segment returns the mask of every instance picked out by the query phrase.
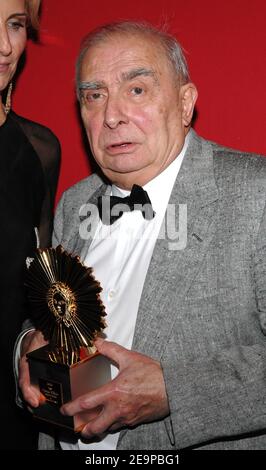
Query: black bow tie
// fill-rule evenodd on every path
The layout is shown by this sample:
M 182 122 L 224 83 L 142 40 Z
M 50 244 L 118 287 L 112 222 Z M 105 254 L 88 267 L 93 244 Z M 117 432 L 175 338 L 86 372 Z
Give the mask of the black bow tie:
M 147 220 L 151 220 L 155 214 L 152 208 L 151 202 L 147 193 L 142 187 L 137 185 L 133 185 L 130 195 L 125 197 L 111 196 L 103 196 L 98 198 L 98 205 L 99 215 L 104 225 L 110 225 L 112 224 L 124 214 L 122 213 L 136 210 L 141 210 L 143 217 Z

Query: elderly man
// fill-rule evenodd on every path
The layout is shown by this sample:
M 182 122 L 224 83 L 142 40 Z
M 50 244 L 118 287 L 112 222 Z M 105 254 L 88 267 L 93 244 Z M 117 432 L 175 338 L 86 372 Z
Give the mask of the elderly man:
M 54 232 L 54 245 L 62 244 L 67 250 L 80 255 L 85 265 L 92 266 L 103 287 L 102 297 L 107 313 L 106 340 L 96 340 L 97 349 L 116 364 L 112 380 L 105 385 L 63 406 L 62 413 L 71 415 L 100 406 L 103 410 L 83 428 L 82 437 L 89 440 L 72 443 L 61 440 L 62 449 L 180 449 L 189 447 L 211 449 L 266 449 L 266 287 L 266 235 L 265 200 L 266 159 L 227 149 L 202 139 L 190 128 L 197 92 L 195 86 L 191 83 L 181 48 L 174 38 L 147 25 L 124 22 L 105 26 L 88 35 L 83 44 L 77 66 L 77 85 L 82 117 L 92 152 L 100 171 L 66 191 L 57 210 Z M 147 218 L 144 210 L 133 211 L 134 199 L 129 210 L 106 226 L 102 209 L 89 216 L 87 212 L 104 195 L 129 197 L 129 191 L 140 193 L 143 186 L 147 204 L 152 203 L 152 214 Z M 40 332 L 30 332 L 24 340 L 20 371 L 20 385 L 26 401 L 32 406 L 38 406 L 38 397 L 29 383 L 25 353 L 43 344 Z

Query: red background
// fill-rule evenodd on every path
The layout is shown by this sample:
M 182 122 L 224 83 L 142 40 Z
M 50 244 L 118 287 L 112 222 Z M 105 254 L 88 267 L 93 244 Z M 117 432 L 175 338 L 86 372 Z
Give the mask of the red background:
M 258 153 L 266 154 L 266 0 L 135 0 L 126 2 L 125 0 L 102 0 L 98 3 L 91 0 L 43 0 L 41 27 L 41 44 L 28 43 L 26 66 L 18 80 L 14 100 L 14 108 L 18 113 L 49 126 L 61 140 L 63 158 L 57 198 L 61 195 L 62 191 L 88 174 L 90 170 L 86 153 L 82 140 L 82 134 L 76 105 L 74 85 L 74 66 L 81 38 L 92 28 L 105 22 L 120 19 L 145 19 L 157 25 L 167 22 L 169 30 L 178 37 L 186 52 L 192 79 L 198 88 L 199 95 L 195 128 L 203 136 L 228 146 Z

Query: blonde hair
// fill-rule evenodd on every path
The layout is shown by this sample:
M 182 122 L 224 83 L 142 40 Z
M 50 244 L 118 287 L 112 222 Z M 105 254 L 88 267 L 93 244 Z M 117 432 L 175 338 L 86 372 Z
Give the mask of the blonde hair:
M 28 15 L 28 19 L 30 28 L 36 31 L 39 29 L 39 12 L 41 1 L 42 0 L 25 0 L 25 3 L 26 11 Z

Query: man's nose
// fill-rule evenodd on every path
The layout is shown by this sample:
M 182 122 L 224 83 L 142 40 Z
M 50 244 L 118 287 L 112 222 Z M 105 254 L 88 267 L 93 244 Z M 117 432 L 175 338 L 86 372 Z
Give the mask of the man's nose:
M 0 54 L 4 56 L 8 56 L 11 54 L 12 50 L 12 48 L 10 40 L 6 26 L 2 25 L 0 25 Z
M 109 96 L 106 104 L 104 120 L 104 124 L 105 126 L 111 128 L 109 129 L 114 129 L 121 124 L 126 123 L 128 122 L 128 118 L 127 116 L 125 104 L 122 100 L 117 97 L 111 97 Z

